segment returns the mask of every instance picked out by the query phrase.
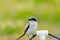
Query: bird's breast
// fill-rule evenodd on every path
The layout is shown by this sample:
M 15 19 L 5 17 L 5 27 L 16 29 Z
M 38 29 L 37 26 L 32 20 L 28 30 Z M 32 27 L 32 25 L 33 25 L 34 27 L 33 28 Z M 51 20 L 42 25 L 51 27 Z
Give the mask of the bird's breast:
M 30 26 L 26 34 L 29 35 L 30 34 L 34 34 L 32 33 L 36 32 L 37 28 L 37 23 L 30 23 Z

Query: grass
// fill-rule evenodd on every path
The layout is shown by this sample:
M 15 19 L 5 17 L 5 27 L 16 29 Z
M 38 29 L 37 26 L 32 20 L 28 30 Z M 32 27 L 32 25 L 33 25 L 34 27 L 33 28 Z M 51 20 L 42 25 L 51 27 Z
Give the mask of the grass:
M 2 38 L 0 38 L 1 40 L 3 40 L 3 38 L 5 38 L 5 36 L 7 36 L 6 38 L 8 38 L 8 35 L 14 35 L 14 34 L 17 36 L 19 36 L 20 34 L 22 34 L 25 29 L 26 24 L 28 23 L 28 19 L 30 16 L 36 16 L 37 17 L 37 22 L 38 22 L 38 29 L 37 30 L 42 30 L 43 29 L 44 30 L 45 29 L 49 30 L 49 33 L 56 34 L 56 35 L 59 35 L 60 33 L 59 30 L 60 30 L 60 4 L 59 3 L 60 3 L 59 0 L 29 0 L 27 1 L 27 0 L 8 0 L 8 1 L 6 0 L 4 1 L 4 0 L 0 0 L 0 24 L 1 26 L 0 26 L 0 35 L 5 35 L 4 37 L 1 36 Z M 17 33 L 16 35 L 15 33 Z M 15 37 L 16 39 L 17 37 Z M 12 36 L 11 36 L 12 37 Z M 26 38 L 25 39 L 26 39 Z M 7 40 L 7 39 L 6 40 Z

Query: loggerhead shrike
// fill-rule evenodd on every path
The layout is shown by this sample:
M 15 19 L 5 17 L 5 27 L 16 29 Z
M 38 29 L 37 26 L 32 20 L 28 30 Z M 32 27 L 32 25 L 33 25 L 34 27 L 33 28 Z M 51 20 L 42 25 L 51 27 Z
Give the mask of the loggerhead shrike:
M 17 40 L 19 40 L 21 38 L 25 35 L 27 35 L 29 38 L 29 40 L 33 40 L 31 39 L 34 38 L 37 34 L 36 35 L 37 25 L 37 21 L 35 17 L 31 17 L 30 19 L 29 17 L 29 23 L 26 28 L 24 32 Z

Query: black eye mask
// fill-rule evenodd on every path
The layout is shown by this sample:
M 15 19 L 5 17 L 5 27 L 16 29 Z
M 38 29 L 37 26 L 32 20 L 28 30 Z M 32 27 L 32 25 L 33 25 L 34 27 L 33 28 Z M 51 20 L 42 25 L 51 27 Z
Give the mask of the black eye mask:
M 33 20 L 31 21 L 36 21 L 36 19 L 34 18 L 28 20 L 30 21 Z

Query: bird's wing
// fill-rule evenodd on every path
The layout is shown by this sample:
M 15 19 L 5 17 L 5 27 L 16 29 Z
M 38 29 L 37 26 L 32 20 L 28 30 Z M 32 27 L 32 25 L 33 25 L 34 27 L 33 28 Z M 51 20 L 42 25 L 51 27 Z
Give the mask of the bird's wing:
M 29 23 L 26 27 L 26 28 L 24 32 L 25 34 L 29 28 L 30 24 Z
M 30 23 L 29 26 L 28 24 L 25 30 L 24 34 L 21 35 L 17 40 L 18 40 L 24 36 L 29 28 L 29 27 Z

